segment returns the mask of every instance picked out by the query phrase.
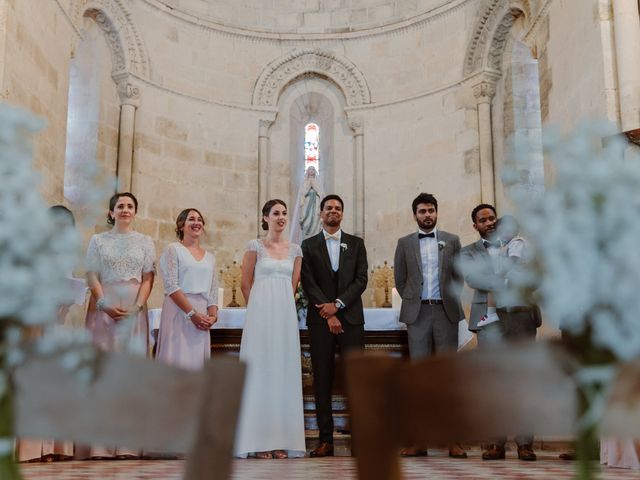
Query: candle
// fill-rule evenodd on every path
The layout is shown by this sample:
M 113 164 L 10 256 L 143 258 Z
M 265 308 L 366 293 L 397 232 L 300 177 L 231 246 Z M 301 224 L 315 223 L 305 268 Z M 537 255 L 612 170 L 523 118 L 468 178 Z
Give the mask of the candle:
M 392 288 L 392 309 L 400 309 L 402 301 L 401 297 L 396 288 Z
M 223 308 L 224 306 L 224 288 L 218 288 L 218 306 L 219 308 Z

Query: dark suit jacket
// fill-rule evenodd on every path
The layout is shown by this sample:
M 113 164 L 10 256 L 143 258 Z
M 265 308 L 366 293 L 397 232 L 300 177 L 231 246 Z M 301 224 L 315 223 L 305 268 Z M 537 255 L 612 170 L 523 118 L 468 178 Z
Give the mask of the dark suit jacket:
M 307 317 L 307 324 L 326 322 L 319 314 L 316 304 L 333 302 L 338 298 L 347 306 L 337 312 L 337 317 L 341 320 L 356 325 L 364 324 L 363 306 L 361 296 L 366 289 L 368 278 L 368 266 L 365 245 L 361 238 L 342 232 L 341 241 L 346 247 L 341 246 L 340 251 L 339 268 L 337 272 L 333 272 L 323 232 L 303 241 L 301 246 L 303 254 L 301 276 L 302 286 L 309 303 Z
M 422 261 L 418 233 L 416 232 L 399 239 L 396 249 L 394 260 L 394 274 L 396 287 L 402 299 L 401 313 L 399 321 L 408 324 L 415 322 L 420 310 L 423 285 Z M 461 249 L 459 237 L 444 231 L 437 230 L 437 242 L 443 242 L 444 246 L 438 250 L 439 281 L 440 291 L 446 316 L 450 322 L 457 323 L 465 317 L 460 300 L 460 292 L 462 284 L 462 279 L 456 269 L 454 264 Z

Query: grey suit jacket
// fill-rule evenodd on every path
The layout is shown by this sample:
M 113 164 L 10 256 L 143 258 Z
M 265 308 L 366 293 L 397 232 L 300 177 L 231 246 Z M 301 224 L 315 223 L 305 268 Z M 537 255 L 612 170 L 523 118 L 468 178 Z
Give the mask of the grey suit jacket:
M 458 266 L 462 273 L 465 281 L 470 288 L 474 289 L 471 307 L 469 326 L 470 331 L 478 331 L 477 324 L 481 317 L 486 314 L 487 308 L 487 298 L 488 292 L 498 292 L 505 289 L 508 272 L 497 273 L 494 271 L 493 262 L 483 243 L 482 239 L 477 241 L 462 248 Z M 534 305 L 533 308 L 532 318 L 538 328 L 541 322 L 539 310 Z
M 399 239 L 397 245 L 394 258 L 394 274 L 396 287 L 402 299 L 400 322 L 410 324 L 416 321 L 420 310 L 423 285 L 422 265 L 418 233 L 416 232 Z M 439 280 L 440 289 L 445 313 L 450 322 L 456 323 L 465 318 L 460 299 L 460 291 L 462 284 L 462 279 L 455 268 L 455 262 L 461 248 L 459 237 L 441 230 L 437 230 L 437 242 L 444 242 L 444 246 L 438 250 Z

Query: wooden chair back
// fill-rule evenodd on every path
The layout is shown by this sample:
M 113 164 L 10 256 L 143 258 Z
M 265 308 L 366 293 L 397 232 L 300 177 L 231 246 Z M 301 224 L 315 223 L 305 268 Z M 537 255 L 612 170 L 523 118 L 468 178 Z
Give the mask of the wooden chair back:
M 229 477 L 237 420 L 244 380 L 245 366 L 236 359 L 220 357 L 208 362 L 202 371 L 187 371 L 149 360 L 116 353 L 99 353 L 95 380 L 87 382 L 63 367 L 61 358 L 41 359 L 30 361 L 18 369 L 15 378 L 17 395 L 16 427 L 18 436 L 73 441 L 86 444 L 118 445 L 146 451 L 187 454 L 186 480 L 223 480 Z
M 385 356 L 354 353 L 348 357 L 346 365 L 347 385 L 351 410 L 352 442 L 357 459 L 359 478 L 370 480 L 400 480 L 399 450 L 403 446 L 445 444 L 450 442 L 479 441 L 493 437 L 530 432 L 540 435 L 566 435 L 574 431 L 575 405 L 575 385 L 570 376 L 571 365 L 560 349 L 543 342 L 531 342 L 519 345 L 503 344 L 490 348 L 433 357 L 410 363 Z

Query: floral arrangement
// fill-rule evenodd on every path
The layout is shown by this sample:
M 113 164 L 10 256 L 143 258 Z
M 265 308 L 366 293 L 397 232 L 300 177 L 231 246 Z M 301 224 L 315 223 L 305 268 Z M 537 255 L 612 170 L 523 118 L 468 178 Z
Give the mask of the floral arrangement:
M 13 461 L 13 371 L 31 356 L 61 354 L 62 363 L 68 368 L 79 369 L 87 378 L 93 370 L 81 368 L 92 357 L 93 351 L 84 332 L 64 332 L 56 325 L 57 311 L 60 305 L 70 303 L 68 285 L 65 276 L 72 271 L 78 260 L 79 238 L 71 228 L 61 228 L 38 193 L 38 180 L 31 168 L 31 136 L 43 127 L 43 122 L 13 107 L 0 104 L 0 175 L 3 180 L 2 205 L 0 212 L 0 263 L 2 271 L 0 278 L 0 478 L 8 480 L 21 479 L 18 467 Z M 43 335 L 32 335 L 35 326 Z
M 627 151 L 627 145 L 608 125 L 584 125 L 566 138 L 554 130 L 547 133 L 544 143 L 545 152 L 555 171 L 555 181 L 548 186 L 544 195 L 534 195 L 517 184 L 518 174 L 508 169 L 504 176 L 506 182 L 513 185 L 511 189 L 524 235 L 533 249 L 534 259 L 530 268 L 511 278 L 514 288 L 511 295 L 537 295 L 549 319 L 562 330 L 564 343 L 581 366 L 575 375 L 579 388 L 580 411 L 577 451 L 579 459 L 579 478 L 592 478 L 593 474 L 588 460 L 597 444 L 597 425 L 604 412 L 606 392 L 613 379 L 617 362 L 630 360 L 640 355 L 640 321 L 637 313 L 640 308 L 640 256 L 637 252 L 637 244 L 640 237 L 640 158 Z M 527 155 L 528 151 L 516 147 L 516 155 Z
M 295 302 L 296 308 L 298 315 L 299 321 L 302 322 L 306 321 L 307 312 L 308 304 L 308 300 L 305 295 L 301 282 L 299 282 L 294 295 Z

